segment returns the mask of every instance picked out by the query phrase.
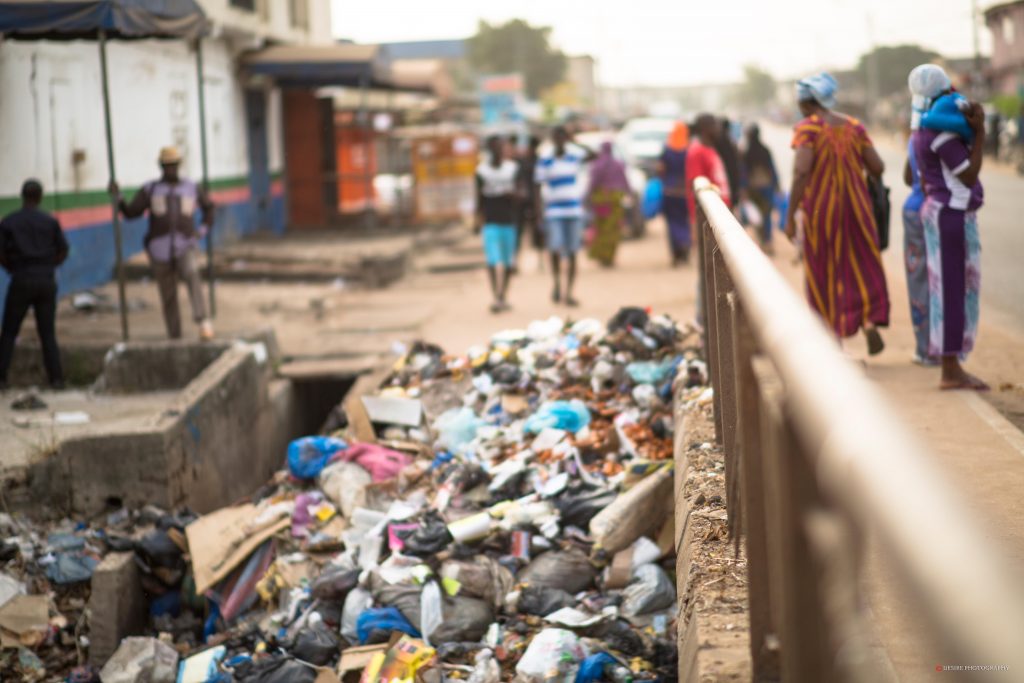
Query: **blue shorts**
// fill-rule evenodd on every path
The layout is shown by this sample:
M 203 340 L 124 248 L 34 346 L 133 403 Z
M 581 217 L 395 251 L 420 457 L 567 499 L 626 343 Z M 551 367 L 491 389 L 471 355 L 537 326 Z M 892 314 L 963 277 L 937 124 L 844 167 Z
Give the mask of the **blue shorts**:
M 515 226 L 510 224 L 486 224 L 482 231 L 484 251 L 488 266 L 495 266 L 499 265 L 508 266 L 513 265 L 516 249 L 516 242 L 517 232 Z
M 549 251 L 567 256 L 575 254 L 581 249 L 584 224 L 583 217 L 553 217 L 545 219 L 547 244 Z

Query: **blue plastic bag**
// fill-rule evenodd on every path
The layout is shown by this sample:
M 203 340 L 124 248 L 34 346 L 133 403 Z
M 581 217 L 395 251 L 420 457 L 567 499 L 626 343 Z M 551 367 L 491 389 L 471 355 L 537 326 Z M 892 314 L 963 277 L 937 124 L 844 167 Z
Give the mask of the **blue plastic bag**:
M 336 453 L 347 448 L 347 443 L 334 437 L 308 436 L 293 441 L 289 444 L 287 456 L 288 467 L 294 478 L 306 480 L 316 478 Z
M 661 178 L 653 177 L 648 180 L 645 189 L 642 204 L 642 210 L 643 214 L 646 219 L 652 219 L 662 212 L 663 196 L 663 183 Z
M 591 418 L 589 410 L 582 401 L 575 399 L 571 401 L 553 401 L 542 404 L 536 413 L 526 420 L 524 430 L 528 433 L 538 433 L 547 428 L 554 428 L 576 433 L 588 425 Z
M 629 363 L 626 367 L 626 372 L 633 381 L 638 384 L 658 384 L 670 376 L 670 374 L 679 366 L 680 359 L 673 357 L 664 360 L 660 362 L 648 361 L 640 361 Z
M 589 656 L 581 662 L 575 679 L 575 683 L 597 683 L 605 679 L 605 667 L 610 666 L 621 666 L 618 660 L 606 652 L 600 652 Z
M 421 637 L 420 633 L 401 613 L 397 608 L 393 607 L 367 609 L 358 616 L 356 628 L 360 644 L 365 644 L 373 631 L 401 632 L 417 638 Z

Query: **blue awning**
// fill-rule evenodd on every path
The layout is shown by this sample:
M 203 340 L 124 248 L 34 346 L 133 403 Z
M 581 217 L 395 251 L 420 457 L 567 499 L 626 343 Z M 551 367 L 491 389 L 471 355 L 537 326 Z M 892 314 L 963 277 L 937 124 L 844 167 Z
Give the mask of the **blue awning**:
M 269 76 L 279 85 L 287 87 L 362 86 L 375 87 L 391 87 L 389 60 L 383 50 L 374 45 L 335 44 L 316 46 L 271 46 L 244 56 L 241 60 L 246 73 Z
M 195 0 L 0 0 L 0 34 L 7 38 L 41 40 L 93 39 L 102 29 L 109 38 L 126 39 L 161 38 L 195 39 L 207 33 L 208 25 L 206 15 Z

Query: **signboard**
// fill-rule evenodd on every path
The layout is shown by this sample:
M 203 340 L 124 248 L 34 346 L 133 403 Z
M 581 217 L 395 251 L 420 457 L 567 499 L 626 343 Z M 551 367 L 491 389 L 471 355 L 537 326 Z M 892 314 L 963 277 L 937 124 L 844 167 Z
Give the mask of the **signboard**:
M 525 85 L 523 77 L 519 74 L 502 74 L 482 77 L 480 81 L 480 99 L 483 125 L 491 125 L 521 121 L 523 117 L 519 110 L 524 98 Z

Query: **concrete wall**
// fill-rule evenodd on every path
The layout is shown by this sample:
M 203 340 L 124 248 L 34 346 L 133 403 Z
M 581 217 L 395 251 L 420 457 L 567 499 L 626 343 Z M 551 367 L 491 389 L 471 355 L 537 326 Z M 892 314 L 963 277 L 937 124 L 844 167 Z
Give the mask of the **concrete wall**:
M 26 497 L 13 494 L 17 500 L 47 500 L 52 514 L 93 515 L 111 506 L 141 507 L 149 502 L 168 509 L 186 505 L 202 514 L 252 493 L 284 464 L 283 444 L 293 437 L 298 418 L 291 392 L 269 392 L 272 360 L 248 344 L 237 344 L 224 351 L 193 379 L 161 414 L 127 428 L 70 438 L 60 443 L 56 454 L 29 469 Z

